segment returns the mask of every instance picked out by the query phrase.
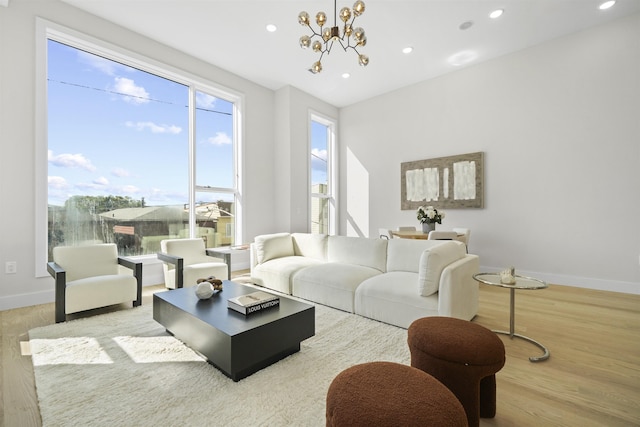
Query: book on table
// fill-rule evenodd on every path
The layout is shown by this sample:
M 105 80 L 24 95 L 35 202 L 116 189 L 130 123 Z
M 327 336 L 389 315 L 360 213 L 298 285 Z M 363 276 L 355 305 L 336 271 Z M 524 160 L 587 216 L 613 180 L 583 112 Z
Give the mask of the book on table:
M 270 308 L 278 306 L 280 301 L 279 297 L 275 295 L 262 291 L 257 291 L 252 293 L 228 299 L 228 308 L 232 309 L 246 315 L 264 310 Z

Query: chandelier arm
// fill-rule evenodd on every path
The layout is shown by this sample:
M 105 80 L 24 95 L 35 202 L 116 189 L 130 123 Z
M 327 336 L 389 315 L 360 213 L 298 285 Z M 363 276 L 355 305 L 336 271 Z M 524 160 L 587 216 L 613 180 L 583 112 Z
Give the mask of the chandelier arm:
M 349 46 L 348 39 L 347 40 L 347 46 L 345 46 L 342 39 L 338 39 L 339 42 L 344 51 L 346 52 L 348 48 L 352 46 Z

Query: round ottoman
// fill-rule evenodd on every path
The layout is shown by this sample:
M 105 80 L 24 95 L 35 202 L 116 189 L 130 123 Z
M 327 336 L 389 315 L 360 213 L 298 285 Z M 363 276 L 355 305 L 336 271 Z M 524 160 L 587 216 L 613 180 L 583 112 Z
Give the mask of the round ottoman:
M 430 375 L 418 369 L 405 365 L 389 362 L 372 362 L 353 366 L 343 371 L 334 378 L 328 390 L 326 402 L 326 426 L 374 426 L 378 427 L 417 426 L 437 426 L 444 427 L 467 426 L 465 411 L 452 392 Z
M 408 343 L 411 354 L 411 365 L 433 376 L 445 385 L 454 393 L 465 409 L 469 427 L 479 426 L 479 418 L 493 418 L 496 412 L 496 389 L 495 374 L 505 365 L 505 352 L 504 345 L 498 336 L 486 328 L 468 321 L 447 317 L 428 317 L 415 320 L 408 329 Z

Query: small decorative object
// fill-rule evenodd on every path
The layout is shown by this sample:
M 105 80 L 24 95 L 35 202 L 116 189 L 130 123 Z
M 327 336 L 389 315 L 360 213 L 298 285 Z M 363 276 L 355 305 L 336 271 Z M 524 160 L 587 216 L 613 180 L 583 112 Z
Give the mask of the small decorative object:
M 514 267 L 510 267 L 509 269 L 503 270 L 500 274 L 500 281 L 503 285 L 504 284 L 512 285 L 516 283 L 515 276 L 515 271 Z
M 435 223 L 441 224 L 445 214 L 443 211 L 439 211 L 432 206 L 420 206 L 417 211 L 417 217 L 418 221 L 422 224 L 422 229 L 425 234 L 431 231 L 435 230 Z
M 195 292 L 199 299 L 209 299 L 214 293 L 218 291 L 222 291 L 222 282 L 220 279 L 216 279 L 215 276 L 208 276 L 210 277 L 197 279 L 197 286 Z
M 197 279 L 197 283 L 199 284 L 203 282 L 207 282 L 211 284 L 212 285 L 214 290 L 219 291 L 223 290 L 222 289 L 222 280 L 218 279 L 214 276 L 208 276 L 210 277 Z

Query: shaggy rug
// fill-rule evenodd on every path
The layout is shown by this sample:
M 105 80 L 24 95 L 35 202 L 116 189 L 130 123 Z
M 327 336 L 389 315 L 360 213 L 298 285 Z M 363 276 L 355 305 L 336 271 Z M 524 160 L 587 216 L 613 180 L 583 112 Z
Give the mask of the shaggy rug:
M 152 304 L 139 307 L 34 329 L 29 332 L 39 406 L 44 426 L 287 426 L 324 426 L 326 393 L 333 378 L 343 370 L 353 365 L 370 361 L 389 361 L 410 364 L 406 330 L 322 306 L 316 306 L 316 335 L 302 342 L 300 351 L 236 383 L 229 379 L 194 352 L 167 333 L 152 317 Z

